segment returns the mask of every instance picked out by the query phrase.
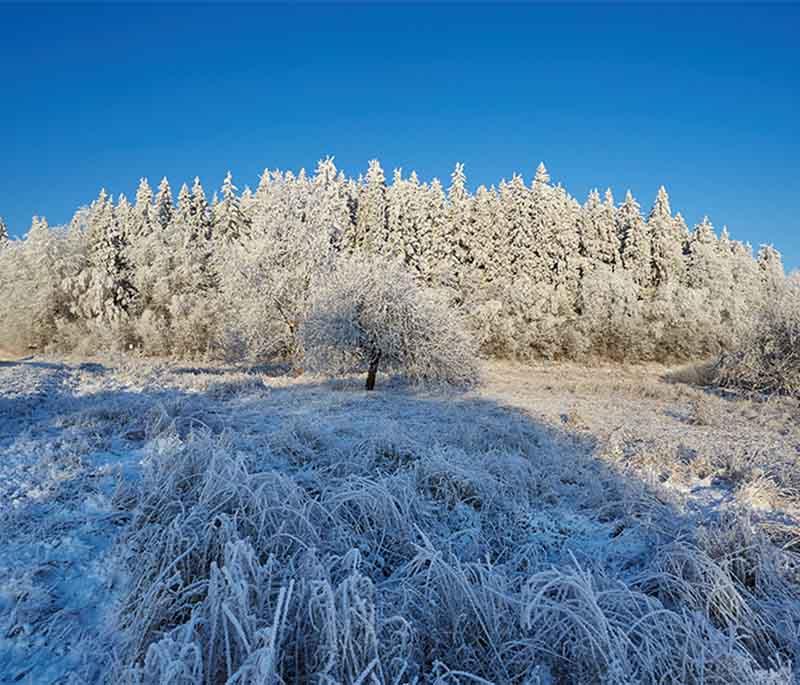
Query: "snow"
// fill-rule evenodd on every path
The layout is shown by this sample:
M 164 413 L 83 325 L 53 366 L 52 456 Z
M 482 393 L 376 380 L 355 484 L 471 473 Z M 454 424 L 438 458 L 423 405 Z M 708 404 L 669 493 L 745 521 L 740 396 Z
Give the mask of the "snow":
M 247 536 L 227 549 L 218 566 L 229 589 L 244 576 L 245 544 L 261 545 L 283 565 L 276 571 L 263 555 L 248 566 L 283 589 L 280 601 L 268 596 L 263 613 L 226 600 L 247 640 L 226 642 L 242 658 L 241 673 L 266 673 L 268 659 L 294 653 L 301 649 L 281 623 L 308 631 L 306 649 L 316 649 L 312 625 L 302 623 L 306 570 L 289 540 L 314 546 L 327 570 L 333 601 L 373 607 L 376 636 L 364 626 L 334 627 L 335 640 L 305 655 L 310 666 L 322 654 L 340 654 L 326 666 L 329 679 L 352 683 L 369 668 L 380 669 L 384 683 L 405 662 L 404 682 L 477 682 L 464 671 L 492 682 L 589 682 L 620 667 L 624 683 L 635 663 L 643 674 L 672 673 L 668 640 L 651 664 L 625 650 L 617 622 L 638 601 L 686 622 L 693 646 L 723 682 L 791 682 L 766 663 L 765 651 L 796 659 L 800 648 L 785 626 L 800 616 L 798 580 L 760 560 L 771 604 L 724 574 L 717 594 L 741 603 L 741 629 L 757 636 L 752 644 L 727 635 L 710 608 L 693 604 L 690 580 L 665 583 L 676 548 L 718 570 L 713 546 L 745 525 L 764 558 L 797 564 L 795 552 L 773 550 L 759 530 L 797 530 L 797 407 L 790 399 L 762 404 L 671 381 L 667 367 L 487 364 L 482 387 L 465 393 L 410 388 L 397 379 L 381 378 L 374 394 L 361 391 L 362 378 L 290 377 L 279 367 L 232 367 L 110 358 L 92 360 L 41 358 L 0 362 L 0 683 L 154 682 L 177 663 L 173 645 L 207 644 L 185 618 L 171 617 L 143 645 L 159 644 L 144 666 L 130 651 L 143 623 L 127 614 L 133 601 L 147 611 L 145 570 L 157 561 L 155 549 L 135 552 L 137 541 L 162 539 L 182 517 L 144 525 L 142 514 L 162 496 L 155 489 L 195 461 L 207 506 L 227 507 L 239 476 L 249 493 L 265 482 L 274 483 L 257 540 Z M 609 664 L 566 638 L 575 629 L 558 607 L 577 611 L 596 592 L 595 618 L 621 663 Z M 211 621 L 214 605 L 210 598 L 197 604 L 197 616 Z M 400 616 L 409 646 L 394 631 Z M 196 493 L 187 490 L 183 504 L 189 512 Z M 510 647 L 526 644 L 527 662 Z M 629 600 L 614 600 L 616 589 L 623 588 Z M 306 611 L 324 611 L 316 598 Z

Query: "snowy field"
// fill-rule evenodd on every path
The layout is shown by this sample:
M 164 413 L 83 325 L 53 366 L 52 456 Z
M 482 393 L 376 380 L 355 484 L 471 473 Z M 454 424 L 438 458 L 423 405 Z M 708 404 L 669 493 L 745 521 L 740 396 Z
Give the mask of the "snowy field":
M 0 361 L 0 683 L 526 683 L 796 683 L 800 653 L 800 538 L 798 534 L 800 419 L 797 401 L 719 394 L 692 384 L 694 371 L 655 367 L 487 364 L 481 388 L 464 394 L 412 388 L 380 377 L 377 392 L 364 393 L 361 379 L 294 378 L 279 366 L 248 369 L 120 359 L 68 360 L 40 358 Z

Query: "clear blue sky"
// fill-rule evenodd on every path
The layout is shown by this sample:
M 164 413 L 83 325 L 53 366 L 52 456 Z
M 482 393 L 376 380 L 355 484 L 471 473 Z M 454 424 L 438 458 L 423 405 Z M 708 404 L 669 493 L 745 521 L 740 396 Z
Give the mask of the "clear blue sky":
M 66 222 L 77 207 L 92 200 L 102 185 L 112 193 L 133 195 L 139 176 L 148 176 L 154 186 L 166 174 L 176 192 L 181 183 L 199 174 L 209 196 L 230 167 L 239 186 L 255 186 L 262 168 L 312 168 L 318 158 L 330 153 L 350 175 L 365 169 L 368 159 L 378 157 L 389 175 L 395 166 L 417 170 L 422 178 L 447 177 L 456 161 L 464 161 L 471 187 L 520 172 L 529 180 L 539 160 L 580 200 L 593 186 L 612 187 L 619 200 L 630 187 L 646 210 L 662 182 L 691 225 L 707 213 L 718 228 L 727 222 L 734 237 L 754 243 L 774 242 L 790 268 L 800 267 L 800 50 L 800 5 L 691 5 L 477 6 L 394 6 L 118 5 L 90 6 L 0 5 L 0 65 L 4 74 L 0 102 L 0 210 L 15 235 L 26 231 L 33 214 L 45 214 L 52 224 Z

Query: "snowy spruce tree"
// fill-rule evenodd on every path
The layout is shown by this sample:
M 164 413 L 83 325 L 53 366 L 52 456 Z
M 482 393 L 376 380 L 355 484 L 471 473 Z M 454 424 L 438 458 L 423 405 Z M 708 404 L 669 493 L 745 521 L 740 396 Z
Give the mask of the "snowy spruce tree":
M 6 223 L 2 217 L 0 217 L 0 249 L 4 247 L 9 241 L 9 235 Z
M 174 210 L 171 189 L 167 178 L 163 177 L 159 185 L 158 191 L 155 200 L 153 211 L 154 219 L 157 227 L 164 231 L 170 221 Z
M 195 177 L 192 187 L 191 192 L 190 212 L 191 218 L 189 222 L 191 229 L 192 240 L 210 240 L 212 235 L 213 219 L 212 214 L 199 178 Z
M 672 283 L 676 283 L 683 278 L 684 273 L 683 250 L 683 242 L 685 238 L 685 224 L 680 220 L 676 221 L 672 216 L 668 195 L 665 188 L 661 185 L 647 221 L 647 227 L 651 238 L 652 283 L 657 287 Z
M 633 197 L 630 191 L 627 191 L 625 199 L 617 211 L 617 230 L 621 243 L 621 259 L 623 267 L 630 275 L 633 281 L 641 287 L 646 288 L 652 286 L 652 247 L 647 227 L 641 215 L 639 205 Z
M 113 321 L 117 321 L 126 314 L 133 302 L 136 293 L 132 280 L 132 269 L 127 250 L 127 240 L 115 215 L 112 199 L 102 190 L 97 199 L 90 207 L 87 219 L 87 252 L 89 281 L 85 300 L 90 317 Z
M 470 267 L 472 262 L 473 227 L 472 202 L 466 184 L 466 177 L 463 163 L 457 163 L 451 175 L 451 182 L 448 189 L 447 206 L 447 241 L 446 256 L 452 276 L 452 282 L 454 286 L 461 283 L 462 277 Z
M 429 189 L 425 184 L 421 184 L 416 172 L 412 172 L 405 182 L 404 210 L 401 231 L 406 263 L 413 272 L 424 279 L 430 274 L 430 269 L 432 234 L 432 223 L 429 219 L 428 210 Z
M 616 224 L 615 210 L 613 196 L 609 188 L 602 201 L 597 190 L 591 191 L 583 208 L 578 214 L 577 222 L 580 242 L 580 252 L 584 259 L 584 268 L 591 269 L 603 264 L 613 269 L 620 259 L 620 242 Z
M 153 193 L 146 178 L 141 178 L 135 197 L 134 214 L 130 225 L 129 236 L 130 241 L 134 242 L 140 238 L 149 235 L 155 224 L 155 220 L 153 206 Z
M 232 180 L 232 175 L 229 170 L 224 180 L 220 191 L 221 199 L 214 205 L 212 234 L 217 242 L 223 245 L 239 242 L 249 235 L 250 223 L 241 206 L 240 200 L 236 193 L 237 189 Z
M 187 226 L 191 225 L 192 219 L 192 195 L 186 183 L 183 183 L 179 190 L 177 203 L 175 210 L 174 218 L 183 225 Z
M 380 253 L 387 238 L 387 230 L 388 218 L 386 192 L 387 192 L 384 172 L 378 160 L 371 160 L 364 181 L 359 190 L 356 224 L 350 242 L 350 249 L 363 249 L 373 253 Z

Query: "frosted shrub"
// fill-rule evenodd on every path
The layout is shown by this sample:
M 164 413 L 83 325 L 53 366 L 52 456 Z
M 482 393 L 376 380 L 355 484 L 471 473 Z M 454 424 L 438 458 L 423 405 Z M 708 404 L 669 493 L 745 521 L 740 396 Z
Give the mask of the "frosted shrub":
M 722 386 L 736 387 L 763 392 L 776 392 L 800 395 L 800 284 L 795 280 L 791 280 L 778 290 L 775 297 L 767 299 L 736 347 L 731 351 L 721 355 L 716 370 L 716 382 Z
M 397 263 L 370 256 L 357 255 L 341 260 L 333 272 L 315 288 L 309 307 L 309 313 L 300 330 L 307 368 L 330 373 L 346 373 L 367 370 L 367 390 L 373 390 L 378 367 L 400 372 L 414 382 L 441 382 L 465 387 L 475 382 L 477 371 L 474 340 L 467 332 L 457 312 L 450 308 L 442 293 L 421 287 L 409 272 Z

